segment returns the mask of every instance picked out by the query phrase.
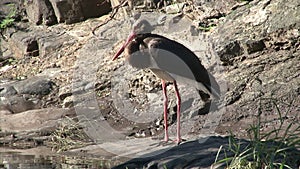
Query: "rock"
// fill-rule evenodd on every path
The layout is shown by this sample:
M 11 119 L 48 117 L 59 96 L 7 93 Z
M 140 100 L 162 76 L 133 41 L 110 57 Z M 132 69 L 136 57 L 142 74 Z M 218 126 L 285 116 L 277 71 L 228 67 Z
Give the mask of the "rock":
M 58 76 L 62 73 L 63 73 L 62 69 L 60 68 L 48 68 L 42 71 L 42 72 L 37 75 L 40 76 L 46 76 L 50 78 L 54 78 Z
M 81 0 L 81 6 L 83 15 L 85 19 L 90 18 L 98 17 L 103 15 L 106 14 L 111 11 L 111 6 L 109 1 L 103 0 L 88 0 L 90 1 Z
M 246 42 L 246 46 L 245 50 L 246 50 L 248 54 L 254 53 L 260 51 L 261 51 L 266 47 L 263 41 L 264 40 L 253 41 L 255 40 L 250 40 Z
M 12 86 L 9 85 L 5 87 L 0 87 L 0 96 L 10 96 L 18 94 L 17 93 L 16 89 Z
M 191 36 L 198 36 L 199 34 L 199 30 L 197 29 L 196 28 L 193 24 L 192 26 L 191 24 L 190 29 Z
M 165 10 L 167 14 L 174 14 L 182 12 L 183 9 L 185 5 L 188 5 L 184 2 L 180 3 L 176 3 L 171 5 L 166 6 Z
M 77 40 L 76 39 L 65 32 L 60 30 L 54 30 L 47 32 L 42 31 L 44 30 L 37 30 L 38 34 L 37 33 L 36 39 L 38 39 L 39 50 L 39 56 L 44 57 L 49 57 L 52 55 L 59 56 L 56 49 L 61 48 L 64 46 L 70 46 L 77 42 Z
M 164 25 L 166 21 L 167 16 L 166 15 L 162 15 L 158 17 L 157 21 L 157 25 Z M 139 18 L 135 19 L 136 20 Z
M 8 83 L 0 84 L 0 96 L 3 96 L 8 97 L 6 96 L 22 95 L 26 94 L 31 95 L 36 95 L 43 96 L 49 94 L 53 88 L 54 82 L 53 82 L 48 78 L 44 76 L 36 76 L 24 80 L 18 81 L 13 81 Z
M 16 90 L 19 94 L 40 95 L 41 96 L 46 95 L 50 93 L 52 89 L 54 84 L 50 79 L 43 77 L 33 77 L 16 83 L 14 86 Z
M 81 21 L 89 18 L 102 16 L 102 15 L 106 14 L 111 11 L 111 7 L 109 1 L 101 0 L 102 1 L 96 0 L 85 1 L 83 0 L 31 0 L 23 2 L 24 1 L 6 0 L 3 2 L 1 1 L 0 9 L 4 9 L 2 10 L 6 12 L 3 14 L 8 14 L 12 10 L 4 5 L 9 4 L 15 4 L 16 8 L 25 8 L 29 21 L 37 25 L 41 25 L 41 24 L 49 26 L 53 25 L 57 23 L 63 23 L 65 22 L 69 24 Z M 1 13 L 0 16 L 1 18 Z
M 220 56 L 220 60 L 224 63 L 229 64 L 231 64 L 230 60 L 232 57 L 239 56 L 242 54 L 243 54 L 243 49 L 239 43 L 240 42 L 234 41 L 233 42 L 229 42 L 223 46 L 218 46 L 221 48 L 223 48 L 218 51 L 218 56 Z
M 66 85 L 68 86 L 63 86 L 59 88 L 59 92 L 58 96 L 60 100 L 63 100 L 68 97 L 72 95 L 72 86 L 70 85 Z
M 299 101 L 299 95 L 296 90 L 300 84 L 299 75 L 299 68 L 300 62 L 299 57 L 300 53 L 299 42 L 299 30 L 300 17 L 289 17 L 295 15 L 299 15 L 300 10 L 296 8 L 300 3 L 298 0 L 289 1 L 287 5 L 284 0 L 272 1 L 266 0 L 264 1 L 252 1 L 246 6 L 242 6 L 237 8 L 227 16 L 223 23 L 219 25 L 214 33 L 213 39 L 216 45 L 216 51 L 224 65 L 228 65 L 224 74 L 227 78 L 229 88 L 225 96 L 225 105 L 231 105 L 227 107 L 229 113 L 225 113 L 222 118 L 226 120 L 218 127 L 217 131 L 226 134 L 225 127 L 227 131 L 236 131 L 237 129 L 241 132 L 235 132 L 240 137 L 244 137 L 248 135 L 240 129 L 250 128 L 248 126 L 253 123 L 253 117 L 257 117 L 257 110 L 271 102 L 280 108 L 278 112 L 286 112 L 286 110 L 294 109 L 288 113 L 293 118 L 297 118 L 298 114 L 293 105 L 289 104 L 295 101 L 295 106 Z M 272 120 L 280 116 L 273 112 L 275 108 L 271 108 L 272 114 L 266 110 L 262 112 L 262 116 L 266 119 L 272 121 L 268 126 L 276 126 L 276 122 Z M 293 122 L 287 120 L 281 127 L 285 128 Z M 272 129 L 267 127 L 263 130 L 268 131 Z M 266 101 L 261 105 L 260 100 Z M 277 100 L 274 103 L 271 99 Z M 283 17 L 287 21 L 282 21 Z
M 156 145 L 155 149 L 156 148 L 161 145 L 153 144 L 155 145 L 146 145 L 144 141 L 142 140 L 137 147 L 130 145 L 131 149 L 127 152 L 125 157 L 134 157 L 134 158 L 118 166 L 112 167 L 112 169 L 122 169 L 126 168 L 131 169 L 141 168 L 145 169 L 176 168 L 199 168 L 203 169 L 218 168 L 226 168 L 227 163 L 218 161 L 233 157 L 235 155 L 233 150 L 238 149 L 230 147 L 228 142 L 229 138 L 228 137 L 214 136 L 209 136 L 207 137 L 203 137 L 192 141 L 188 141 L 181 144 L 177 146 L 172 146 L 166 145 L 162 146 L 159 150 L 145 151 L 146 147 L 152 146 Z M 285 162 L 286 165 L 291 166 L 291 168 L 298 168 L 299 164 L 299 157 L 295 159 L 295 156 L 299 155 L 300 151 L 295 148 L 292 148 L 285 152 L 288 154 L 286 159 L 283 160 L 281 155 L 273 156 L 275 161 Z M 234 139 L 235 143 L 239 144 L 239 150 L 244 150 L 249 148 L 252 143 L 249 141 L 242 139 Z M 265 145 L 275 148 L 285 149 L 288 146 L 278 142 L 270 141 Z M 131 152 L 134 154 L 130 154 L 130 150 L 134 150 Z M 138 157 L 135 156 L 140 153 Z M 95 148 L 97 146 L 92 146 Z M 122 153 L 121 156 L 124 157 Z M 115 147 L 119 147 L 118 145 Z M 119 148 L 121 149 L 124 147 Z
M 54 11 L 59 23 L 61 23 L 65 22 L 71 24 L 69 23 L 74 23 L 83 20 L 82 11 L 78 8 L 80 8 L 80 5 L 78 3 L 74 3 L 74 6 L 72 2 L 70 4 L 68 0 L 50 0 L 51 3 L 54 9 Z M 75 0 L 74 2 L 76 2 Z
M 229 63 L 233 58 L 238 57 L 248 52 L 247 49 L 251 53 L 257 51 L 261 51 L 264 47 L 264 43 L 261 39 L 265 39 L 267 34 L 278 31 L 282 29 L 299 28 L 300 26 L 300 17 L 289 17 L 292 16 L 300 16 L 300 11 L 298 8 L 300 2 L 296 0 L 292 0 L 287 5 L 284 0 L 279 0 L 278 2 L 274 2 L 269 0 L 265 0 L 263 1 L 251 1 L 248 5 L 242 6 L 236 9 L 231 13 L 227 16 L 225 21 L 219 25 L 216 31 L 216 37 L 214 38 L 216 43 L 216 50 L 222 61 Z M 241 48 L 241 46 L 250 46 L 250 48 Z M 231 22 L 234 20 L 236 22 Z
M 54 13 L 53 7 L 52 7 L 50 2 L 48 1 L 50 0 L 32 0 L 30 1 L 26 1 L 25 6 L 27 14 L 28 17 L 30 21 L 38 25 L 42 24 L 50 26 L 55 24 L 57 23 L 57 19 Z
M 0 123 L 0 127 L 2 131 L 12 132 L 16 132 L 41 131 L 51 129 L 52 131 L 59 122 L 59 119 L 63 118 L 66 116 L 73 116 L 75 112 L 73 110 L 69 109 L 49 108 L 50 109 L 45 109 L 29 110 L 21 113 L 15 114 L 10 114 L 2 116 L 1 115 Z
M 14 67 L 11 65 L 6 65 L 2 67 L 0 67 L 0 75 L 2 75 L 2 73 L 6 72 L 12 69 Z M 4 57 L 3 60 L 5 60 Z M 1 51 L 0 50 L 0 52 L 1 52 Z
M 12 112 L 8 110 L 4 107 L 2 107 L 1 103 L 0 106 L 0 117 L 7 115 L 12 114 Z
M 8 97 L 2 97 L 0 105 L 1 109 L 6 110 L 8 110 L 13 113 L 18 113 L 29 110 L 40 108 L 40 104 L 38 99 L 22 96 L 10 96 Z
M 69 108 L 74 106 L 74 102 L 73 104 L 74 100 L 74 96 L 72 95 L 67 97 L 63 100 L 62 107 L 65 108 Z
M 249 4 L 249 6 L 243 6 L 236 9 L 235 13 L 230 14 L 225 22 L 218 27 L 215 38 L 217 52 L 221 60 L 226 64 L 234 64 L 235 68 L 231 71 L 228 81 L 234 83 L 233 90 L 228 93 L 226 101 L 232 103 L 238 100 L 242 95 L 242 93 L 249 95 L 246 91 L 248 82 L 253 80 L 263 72 L 264 78 L 268 77 L 276 71 L 277 75 L 272 77 L 274 78 L 281 75 L 280 79 L 285 79 L 289 78 L 286 73 L 285 75 L 272 68 L 266 70 L 265 66 L 269 64 L 274 63 L 276 68 L 276 63 L 283 62 L 284 58 L 291 61 L 286 61 L 286 64 L 293 62 L 297 64 L 298 60 L 293 57 L 282 56 L 282 52 L 276 52 L 272 49 L 278 50 L 297 50 L 295 41 L 300 36 L 295 29 L 299 23 L 299 18 L 289 17 L 289 14 L 300 12 L 291 6 L 299 5 L 298 1 L 294 0 L 288 5 L 292 8 L 287 14 L 285 11 L 286 6 L 282 4 L 284 0 L 281 0 L 277 3 L 267 3 L 270 1 L 254 1 Z M 260 52 L 269 48 L 272 53 L 272 57 L 269 57 L 266 62 L 267 55 Z M 279 22 L 284 15 L 287 20 L 288 21 L 283 24 Z M 280 71 L 285 71 L 288 67 L 283 66 Z M 272 25 L 268 31 L 265 29 L 270 25 Z M 232 23 L 232 18 L 235 18 L 236 21 Z M 269 86 L 275 90 L 276 86 Z M 290 84 L 292 81 L 288 81 L 286 85 Z M 265 18 L 273 18 L 267 21 Z M 263 80 L 263 84 L 268 83 Z M 246 96 L 248 98 L 252 98 L 254 97 Z M 256 88 L 257 91 L 262 89 Z M 254 88 L 251 92 L 255 92 Z M 284 6 L 279 7 L 280 4 Z M 278 6 L 275 9 L 274 6 Z M 284 24 L 287 27 L 283 27 Z M 252 32 L 256 32 L 253 35 Z M 280 60 L 278 62 L 274 60 Z M 242 86 L 241 83 L 245 83 Z M 252 59 L 257 57 L 257 59 Z
M 142 140 L 136 148 L 132 148 L 127 151 L 126 155 L 121 153 L 121 156 L 130 157 L 134 157 L 134 158 L 120 165 L 113 167 L 113 169 L 118 169 L 127 168 L 131 169 L 136 168 L 143 168 L 147 169 L 158 168 L 210 168 L 215 161 L 217 153 L 220 147 L 220 146 L 227 147 L 228 142 L 228 138 L 222 137 L 210 136 L 212 137 L 206 137 L 200 138 L 196 140 L 184 142 L 179 145 L 165 145 L 159 148 L 160 149 L 147 150 L 146 147 L 152 146 L 156 148 L 158 143 L 152 143 L 152 145 L 146 145 L 144 141 Z M 220 151 L 219 157 L 220 159 L 224 158 L 225 154 L 229 156 L 232 155 L 232 152 L 228 152 Z M 245 146 L 246 141 L 240 139 L 241 147 Z M 140 145 L 144 143 L 145 145 Z
M 98 17 L 106 14 L 111 11 L 111 7 L 109 1 L 101 0 L 102 1 L 94 0 L 89 1 L 79 0 L 33 0 L 22 2 L 24 1 L 6 0 L 3 2 L 1 1 L 0 9 L 4 9 L 2 10 L 6 12 L 3 14 L 8 14 L 10 9 L 7 7 L 5 7 L 5 4 L 16 4 L 16 8 L 23 8 L 25 7 L 26 11 L 29 21 L 37 25 L 41 25 L 41 24 L 49 26 L 53 25 L 57 23 L 61 23 L 65 22 L 70 24 L 84 20 L 89 18 Z M 1 13 L 0 16 L 1 18 Z
M 25 56 L 38 56 L 39 54 L 39 48 L 38 43 L 35 36 L 33 34 L 26 32 L 19 31 L 11 35 L 11 39 L 10 37 L 6 43 L 5 41 L 1 44 L 3 45 L 2 48 L 3 51 L 9 49 L 9 53 L 5 54 L 8 56 L 19 59 L 23 58 Z
M 85 0 L 50 0 L 51 3 L 54 9 L 54 11 L 59 23 L 61 23 L 65 22 L 68 24 L 74 23 L 89 18 L 94 17 L 98 17 L 107 13 L 112 10 L 111 9 L 110 4 L 108 1 L 102 0 L 101 1 L 97 0 L 83 1 Z
M 50 29 L 46 32 L 40 27 L 34 27 L 29 31 L 19 31 L 12 33 L 11 37 L 6 41 L 1 42 L 1 49 L 5 55 L 5 57 L 20 59 L 25 58 L 23 57 L 29 58 L 34 56 L 47 57 L 51 57 L 48 55 L 58 55 L 58 53 L 55 53 L 57 49 L 67 45 L 72 45 L 77 41 L 70 35 L 66 34 L 66 32 L 59 30 L 50 30 Z

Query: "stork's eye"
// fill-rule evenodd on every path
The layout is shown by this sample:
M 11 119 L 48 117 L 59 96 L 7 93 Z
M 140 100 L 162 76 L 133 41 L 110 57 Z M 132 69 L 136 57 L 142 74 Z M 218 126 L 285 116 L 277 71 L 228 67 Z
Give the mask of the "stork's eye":
M 133 30 L 137 30 L 138 28 L 138 26 L 137 25 L 133 27 Z

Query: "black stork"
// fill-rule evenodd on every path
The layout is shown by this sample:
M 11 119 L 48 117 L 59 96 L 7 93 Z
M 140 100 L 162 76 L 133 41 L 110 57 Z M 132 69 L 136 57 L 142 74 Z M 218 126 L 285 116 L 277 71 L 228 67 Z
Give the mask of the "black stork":
M 167 120 L 168 100 L 166 89 L 166 82 L 171 82 L 173 83 L 177 99 L 177 137 L 176 141 L 178 145 L 181 141 L 180 128 L 180 115 L 181 99 L 177 85 L 177 81 L 184 84 L 188 84 L 198 89 L 200 95 L 203 100 L 207 101 L 210 96 L 218 100 L 220 91 L 218 84 L 201 63 L 199 59 L 193 52 L 183 45 L 177 42 L 157 34 L 152 34 L 154 27 L 146 20 L 137 20 L 133 26 L 133 30 L 126 41 L 113 58 L 114 61 L 125 50 L 125 57 L 131 66 L 140 69 L 150 69 L 155 75 L 161 79 L 164 98 L 164 120 L 165 132 L 164 141 L 169 141 Z

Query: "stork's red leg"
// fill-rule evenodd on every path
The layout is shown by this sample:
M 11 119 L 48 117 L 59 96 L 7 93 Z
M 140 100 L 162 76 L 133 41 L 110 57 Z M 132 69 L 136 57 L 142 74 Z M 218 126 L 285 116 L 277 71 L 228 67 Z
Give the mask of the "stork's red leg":
M 181 103 L 181 99 L 178 88 L 176 81 L 174 81 L 174 88 L 176 93 L 177 101 L 177 139 L 176 141 L 178 145 L 181 141 L 180 128 L 180 115 Z
M 168 135 L 168 127 L 167 120 L 168 104 L 168 100 L 166 88 L 166 84 L 164 80 L 162 80 L 162 87 L 164 98 L 164 120 L 165 130 L 165 134 L 164 141 L 166 141 L 167 142 L 169 138 Z

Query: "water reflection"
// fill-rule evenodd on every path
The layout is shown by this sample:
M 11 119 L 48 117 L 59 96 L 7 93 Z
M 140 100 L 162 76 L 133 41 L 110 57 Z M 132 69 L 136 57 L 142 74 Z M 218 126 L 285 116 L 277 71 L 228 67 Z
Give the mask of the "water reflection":
M 50 156 L 42 156 L 28 155 L 24 155 L 19 153 L 11 152 L 0 152 L 0 169 L 72 169 L 107 169 L 112 167 L 120 163 L 121 162 L 109 160 L 100 160 L 96 158 L 79 157 L 62 155 Z

